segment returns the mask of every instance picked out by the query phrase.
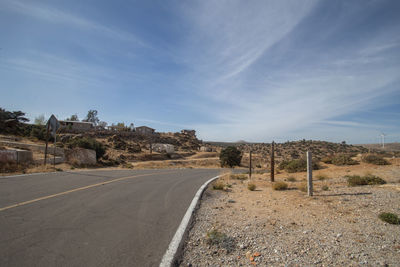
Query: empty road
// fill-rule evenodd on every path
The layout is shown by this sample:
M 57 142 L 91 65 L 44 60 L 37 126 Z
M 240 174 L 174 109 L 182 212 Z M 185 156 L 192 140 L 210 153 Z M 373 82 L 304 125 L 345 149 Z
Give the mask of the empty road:
M 63 172 L 14 177 L 0 177 L 0 266 L 158 266 L 180 222 L 199 187 L 207 180 L 219 174 L 221 170 L 182 169 L 180 170 L 124 170 L 102 171 Z

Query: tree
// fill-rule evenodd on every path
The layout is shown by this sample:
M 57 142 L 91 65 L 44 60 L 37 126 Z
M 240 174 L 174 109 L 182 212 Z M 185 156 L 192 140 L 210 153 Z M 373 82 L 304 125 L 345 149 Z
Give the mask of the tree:
M 24 117 L 25 113 L 21 111 L 14 111 L 12 112 L 8 112 L 9 114 L 9 118 L 14 120 L 19 123 L 20 122 L 27 122 L 30 120 Z
M 20 122 L 27 122 L 30 120 L 25 117 L 25 113 L 21 111 L 15 111 L 11 112 L 6 110 L 2 108 L 0 108 L 0 132 L 11 134 L 24 134 L 26 129 L 27 129 L 26 125 Z
M 242 156 L 241 153 L 237 148 L 233 146 L 230 146 L 226 148 L 222 150 L 221 149 L 220 158 L 220 163 L 222 167 L 227 166 L 231 167 L 232 168 L 234 166 L 239 166 L 241 161 Z
M 0 108 L 0 122 L 4 122 L 3 123 L 8 120 L 14 120 L 19 123 L 20 122 L 27 122 L 30 120 L 26 118 L 25 117 L 25 113 L 21 111 L 12 111 L 14 112 L 7 111 L 4 109 Z
M 75 115 L 71 115 L 71 117 L 66 119 L 68 121 L 79 121 L 77 114 L 73 114 Z
M 34 124 L 39 125 L 44 125 L 46 124 L 46 120 L 44 114 L 42 114 L 37 117 L 35 117 Z
M 87 122 L 91 122 L 96 126 L 98 124 L 99 120 L 98 115 L 97 117 L 98 111 L 96 110 L 89 110 L 87 115 L 85 119 L 83 121 Z

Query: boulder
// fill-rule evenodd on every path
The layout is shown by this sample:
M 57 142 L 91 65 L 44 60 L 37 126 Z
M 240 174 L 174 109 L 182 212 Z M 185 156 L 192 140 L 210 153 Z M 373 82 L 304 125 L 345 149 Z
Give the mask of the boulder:
M 96 158 L 96 152 L 95 150 L 80 148 L 73 148 L 75 149 L 70 149 L 65 151 L 65 157 L 67 162 L 74 165 L 94 165 L 97 163 Z

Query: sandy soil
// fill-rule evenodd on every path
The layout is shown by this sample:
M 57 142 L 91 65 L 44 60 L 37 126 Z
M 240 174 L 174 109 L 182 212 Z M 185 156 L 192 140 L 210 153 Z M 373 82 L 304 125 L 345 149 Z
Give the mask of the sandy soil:
M 255 192 L 247 189 L 248 181 L 233 180 L 226 177 L 221 181 L 231 186 L 225 191 L 207 189 L 195 218 L 193 227 L 186 242 L 181 266 L 364 266 L 400 266 L 400 225 L 392 225 L 379 220 L 378 215 L 382 212 L 391 212 L 400 216 L 400 159 L 391 159 L 392 165 L 386 166 L 376 166 L 363 163 L 359 165 L 341 167 L 333 166 L 314 172 L 314 177 L 322 177 L 326 179 L 314 181 L 314 197 L 308 197 L 306 193 L 297 189 L 305 181 L 306 173 L 289 174 L 283 173 L 277 175 L 276 180 L 281 182 L 293 176 L 297 181 L 289 182 L 289 191 L 273 191 L 268 175 L 255 175 L 251 182 L 257 185 Z M 385 179 L 389 183 L 381 186 L 370 186 L 348 187 L 344 175 L 363 174 L 371 173 Z M 220 235 L 212 244 L 209 237 L 213 230 L 219 231 Z M 322 186 L 327 186 L 328 190 L 322 190 Z

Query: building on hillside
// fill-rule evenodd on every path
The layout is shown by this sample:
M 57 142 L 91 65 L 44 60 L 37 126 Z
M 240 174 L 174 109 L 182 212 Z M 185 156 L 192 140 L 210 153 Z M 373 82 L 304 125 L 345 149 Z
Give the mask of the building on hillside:
M 180 133 L 191 136 L 195 136 L 196 132 L 195 130 L 191 130 L 185 129 L 180 131 L 182 132 Z
M 73 121 L 64 121 L 60 120 L 59 122 L 61 126 L 61 129 L 72 130 L 72 131 L 81 132 L 86 132 L 94 129 L 94 127 L 93 123 L 89 122 Z
M 211 147 L 205 146 L 201 146 L 199 150 L 202 152 L 216 152 L 214 151 L 216 150 Z
M 141 127 L 136 127 L 135 129 L 136 133 L 142 134 L 145 135 L 149 135 L 154 133 L 155 131 L 155 129 L 145 126 L 139 126 Z
M 173 145 L 169 144 L 164 144 L 158 143 L 156 144 L 152 144 L 152 148 L 154 151 L 162 153 L 162 152 L 169 153 L 173 153 L 175 152 L 174 147 Z

